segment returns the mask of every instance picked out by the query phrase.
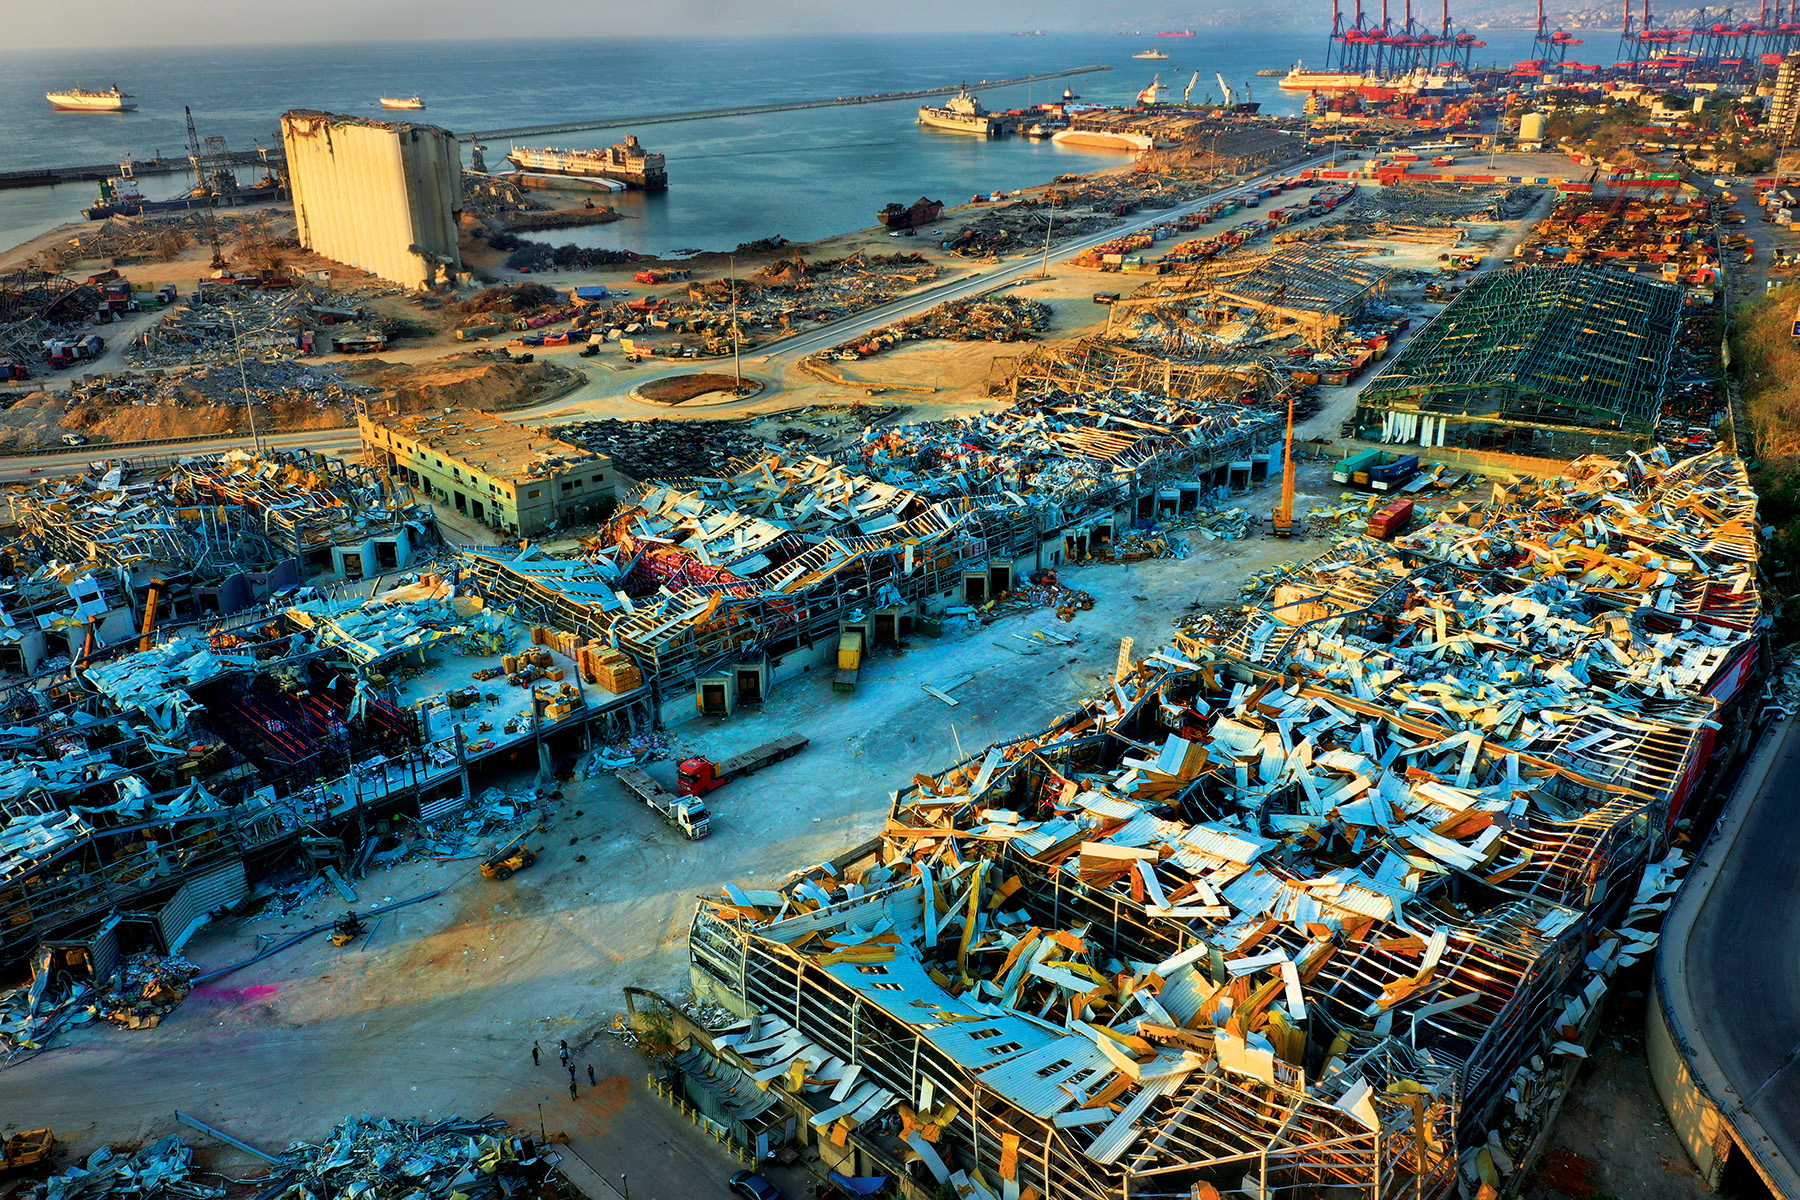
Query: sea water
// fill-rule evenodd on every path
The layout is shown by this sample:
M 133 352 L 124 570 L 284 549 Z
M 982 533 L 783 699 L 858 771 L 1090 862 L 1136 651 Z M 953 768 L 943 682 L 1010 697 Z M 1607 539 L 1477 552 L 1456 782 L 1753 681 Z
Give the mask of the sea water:
M 185 106 L 191 107 L 200 136 L 223 135 L 233 151 L 277 146 L 279 115 L 292 107 L 427 122 L 462 131 L 893 92 L 1108 63 L 1112 71 L 1025 86 L 976 90 L 987 108 L 998 110 L 1057 99 L 1066 86 L 1088 102 L 1125 104 L 1156 75 L 1178 95 L 1198 71 L 1193 97 L 1220 99 L 1216 71 L 1241 95 L 1247 85 L 1265 113 L 1296 114 L 1304 101 L 1254 71 L 1324 62 L 1324 32 L 1236 30 L 1175 39 L 1094 34 L 681 37 L 289 46 L 0 52 L 0 170 L 186 154 Z M 542 237 L 657 254 L 718 248 L 775 235 L 802 242 L 872 225 L 881 206 L 928 197 L 951 203 L 1130 161 L 1129 155 L 1015 137 L 996 140 L 926 129 L 915 123 L 918 100 L 660 124 L 631 124 L 524 139 L 522 144 L 578 149 L 609 144 L 635 132 L 648 150 L 667 156 L 668 193 L 611 198 L 626 220 Z M 68 220 L 94 199 L 95 184 L 0 191 L 0 247 L 11 246 Z M 122 115 L 53 111 L 42 94 L 78 84 L 95 90 L 116 83 L 137 98 L 139 110 Z M 1506 62 L 1529 56 L 1530 34 L 1491 34 L 1479 60 Z M 418 93 L 429 105 L 423 113 L 385 113 L 377 99 Z M 190 180 L 173 175 L 145 177 L 144 192 L 153 198 L 176 195 Z M 506 141 L 488 143 L 487 166 L 503 171 Z M 1154 47 L 1170 58 L 1135 61 L 1132 54 Z M 255 167 L 242 167 L 240 182 L 257 178 Z

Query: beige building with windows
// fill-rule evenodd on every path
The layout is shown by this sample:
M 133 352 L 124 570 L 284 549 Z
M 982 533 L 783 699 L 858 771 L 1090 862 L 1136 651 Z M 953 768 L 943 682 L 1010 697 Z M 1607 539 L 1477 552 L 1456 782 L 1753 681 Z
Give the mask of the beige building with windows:
M 526 425 L 484 412 L 453 410 L 388 417 L 359 416 L 359 428 L 365 455 L 438 501 L 479 522 L 511 536 L 530 536 L 597 516 L 614 496 L 616 477 L 609 457 L 545 435 Z

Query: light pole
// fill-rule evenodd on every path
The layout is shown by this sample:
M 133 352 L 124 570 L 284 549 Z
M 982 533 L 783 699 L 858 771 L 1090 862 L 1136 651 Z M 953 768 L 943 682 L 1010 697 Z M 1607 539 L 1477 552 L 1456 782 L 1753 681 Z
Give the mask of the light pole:
M 248 388 L 246 370 L 243 359 L 239 329 L 235 317 L 235 312 L 227 308 L 227 314 L 233 333 L 233 342 L 240 374 L 240 382 L 246 403 L 252 435 L 254 453 L 260 456 L 260 439 L 257 429 L 255 413 L 255 405 Z
M 1053 195 L 1050 199 L 1050 210 L 1047 220 L 1046 236 L 1041 277 L 1045 279 L 1049 279 L 1048 262 L 1050 251 L 1052 234 L 1054 226 L 1054 198 Z
M 629 1186 L 627 1173 L 621 1171 L 620 1178 L 624 1193 L 624 1200 L 630 1200 Z
M 730 282 L 731 316 L 735 379 L 734 396 L 741 396 L 744 391 L 741 372 L 741 345 L 739 335 L 737 301 L 735 286 L 735 255 L 728 258 Z

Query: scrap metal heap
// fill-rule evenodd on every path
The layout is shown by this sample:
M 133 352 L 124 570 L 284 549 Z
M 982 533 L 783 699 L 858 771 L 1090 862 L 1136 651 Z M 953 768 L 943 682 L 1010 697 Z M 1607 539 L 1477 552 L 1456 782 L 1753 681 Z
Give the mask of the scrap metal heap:
M 1664 395 L 1683 303 L 1682 288 L 1616 270 L 1557 265 L 1481 274 L 1409 343 L 1358 396 L 1358 424 L 1380 427 L 1382 441 L 1444 445 L 1507 431 L 1590 430 L 1645 436 L 1655 426 Z
M 1219 326 L 1249 317 L 1251 324 L 1274 336 L 1297 331 L 1313 348 L 1326 349 L 1365 306 L 1384 295 L 1392 272 L 1347 254 L 1299 245 L 1284 245 L 1265 250 L 1236 254 L 1198 265 L 1184 275 L 1158 278 L 1113 305 L 1108 336 L 1206 344 L 1217 336 Z
M 784 1092 L 820 1136 L 975 1196 L 1111 1197 L 1321 1189 L 1367 1198 L 1495 1187 L 1538 1130 L 1614 974 L 1649 951 L 1683 856 L 1661 853 L 1670 825 L 1698 787 L 1722 706 L 1739 694 L 1759 631 L 1754 500 L 1742 462 L 1717 454 L 1673 464 L 1658 456 L 1575 461 L 1562 479 L 1497 487 L 1491 505 L 1461 507 L 1397 543 L 1347 545 L 1292 575 L 1238 626 L 1223 625 L 1122 671 L 1112 688 L 1044 730 L 992 748 L 896 793 L 887 827 L 874 842 L 763 891 L 730 887 L 703 900 L 689 935 L 694 986 L 746 1017 L 713 1041 L 727 1063 Z
M 1041 404 L 1056 400 L 1072 400 L 1103 407 L 1128 410 L 1135 405 L 1157 408 L 1159 396 L 1169 402 L 1161 421 L 1178 422 L 1184 406 L 1224 401 L 1273 406 L 1284 398 L 1287 381 L 1264 362 L 1239 356 L 1209 355 L 1203 361 L 1184 361 L 1131 349 L 1102 340 L 1083 338 L 1074 342 L 1042 346 L 1016 357 L 996 356 L 991 367 L 988 393 Z

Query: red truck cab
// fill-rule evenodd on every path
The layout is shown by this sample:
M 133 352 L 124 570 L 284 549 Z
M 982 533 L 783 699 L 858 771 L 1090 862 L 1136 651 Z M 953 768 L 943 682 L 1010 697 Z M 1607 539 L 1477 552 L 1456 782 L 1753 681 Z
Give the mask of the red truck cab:
M 677 793 L 686 796 L 703 796 L 715 789 L 724 781 L 717 779 L 715 764 L 703 756 L 683 760 L 679 763 L 677 773 Z

